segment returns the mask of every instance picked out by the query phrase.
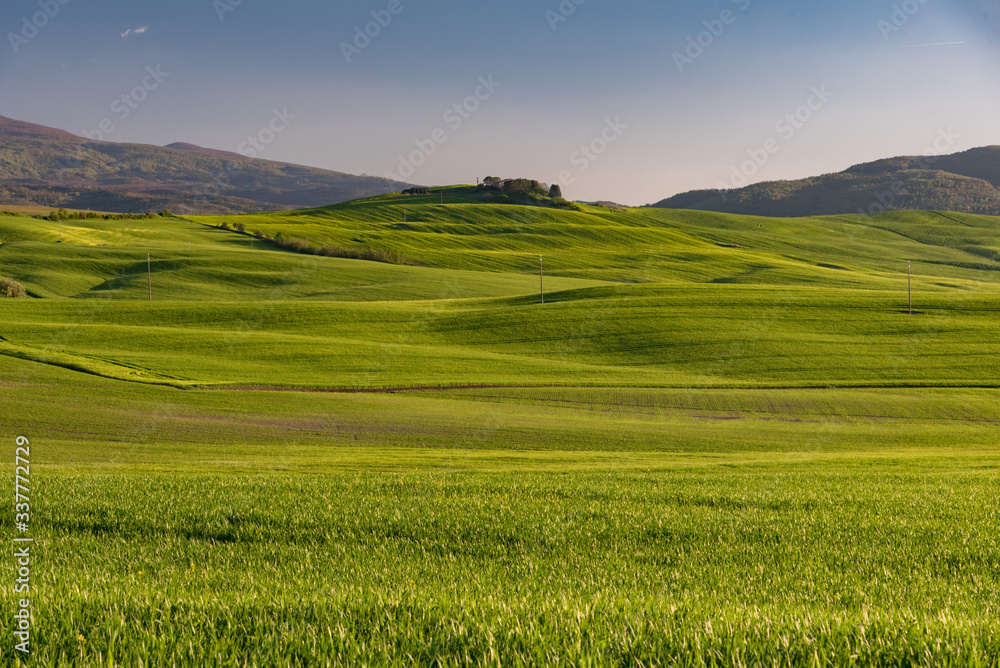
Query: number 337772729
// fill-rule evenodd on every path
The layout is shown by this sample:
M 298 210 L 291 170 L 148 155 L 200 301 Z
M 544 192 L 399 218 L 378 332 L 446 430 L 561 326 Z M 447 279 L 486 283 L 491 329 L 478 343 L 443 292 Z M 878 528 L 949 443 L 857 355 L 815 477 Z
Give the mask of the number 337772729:
M 21 436 L 16 439 L 17 446 L 15 464 L 16 464 L 15 507 L 16 514 L 15 521 L 20 525 L 26 525 L 30 518 L 30 508 L 28 494 L 30 490 L 28 486 L 30 473 L 30 444 L 27 438 Z

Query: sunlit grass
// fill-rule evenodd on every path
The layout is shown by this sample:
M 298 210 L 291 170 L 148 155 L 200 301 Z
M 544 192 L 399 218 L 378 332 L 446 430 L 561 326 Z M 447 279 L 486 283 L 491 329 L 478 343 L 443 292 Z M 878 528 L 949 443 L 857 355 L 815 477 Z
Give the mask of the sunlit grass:
M 32 439 L 32 666 L 257 666 L 372 665 L 991 666 L 1000 661 L 1000 457 L 998 452 L 997 219 L 923 212 L 805 219 L 769 219 L 657 210 L 618 212 L 583 205 L 577 212 L 482 204 L 467 190 L 449 189 L 443 205 L 432 198 L 378 197 L 319 210 L 238 217 L 247 227 L 341 246 L 391 248 L 426 266 L 397 266 L 282 252 L 216 226 L 237 217 L 67 222 L 61 244 L 53 222 L 0 215 L 0 274 L 24 282 L 33 299 L 0 300 L 0 433 Z M 546 305 L 538 304 L 538 255 L 546 256 Z M 915 313 L 908 315 L 906 260 L 912 260 Z M 5 465 L 0 487 L 13 496 L 13 466 Z M 12 587 L 3 587 L 3 610 L 16 609 Z M 10 624 L 0 626 L 0 644 L 14 645 Z

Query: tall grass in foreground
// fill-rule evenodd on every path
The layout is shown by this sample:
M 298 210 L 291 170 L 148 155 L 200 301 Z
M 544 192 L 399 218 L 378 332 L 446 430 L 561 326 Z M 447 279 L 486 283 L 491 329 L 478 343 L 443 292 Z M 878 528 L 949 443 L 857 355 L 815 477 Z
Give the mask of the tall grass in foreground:
M 570 469 L 560 473 L 260 475 L 152 474 L 117 470 L 106 475 L 46 472 L 36 473 L 37 547 L 33 665 L 209 665 L 213 666 L 356 665 L 803 665 L 986 666 L 1000 662 L 999 460 L 927 458 L 883 462 L 846 458 L 824 461 L 606 474 Z M 0 643 L 12 647 L 9 625 L 3 626 Z M 14 607 L 9 587 L 3 589 L 4 610 Z

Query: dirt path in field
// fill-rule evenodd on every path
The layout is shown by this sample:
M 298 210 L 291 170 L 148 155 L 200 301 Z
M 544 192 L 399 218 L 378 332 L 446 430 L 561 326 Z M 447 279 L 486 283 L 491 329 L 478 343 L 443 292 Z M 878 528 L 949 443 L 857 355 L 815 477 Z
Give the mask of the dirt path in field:
M 389 393 L 414 391 L 496 389 L 586 389 L 586 386 L 573 387 L 565 386 L 525 385 L 520 386 L 504 385 L 459 385 L 457 386 L 418 386 L 383 388 L 304 388 L 273 386 L 216 386 L 195 388 L 202 390 L 249 391 L 282 392 L 331 393 Z

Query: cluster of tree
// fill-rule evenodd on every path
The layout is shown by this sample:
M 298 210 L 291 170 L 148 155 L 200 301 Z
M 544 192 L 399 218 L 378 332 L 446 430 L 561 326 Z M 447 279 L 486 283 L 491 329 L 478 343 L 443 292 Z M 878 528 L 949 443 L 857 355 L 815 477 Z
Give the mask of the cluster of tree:
M 349 249 L 333 245 L 311 245 L 308 240 L 279 233 L 271 236 L 260 230 L 248 232 L 243 222 L 232 226 L 224 221 L 218 226 L 223 230 L 233 230 L 246 234 L 252 234 L 255 238 L 282 249 L 304 254 L 381 262 L 391 264 L 408 264 L 402 252 L 392 249 L 365 248 L 355 249 Z
M 154 213 L 136 214 L 115 213 L 109 214 L 103 214 L 90 211 L 86 212 L 79 211 L 73 212 L 62 208 L 52 212 L 48 215 L 39 215 L 35 216 L 36 219 L 56 222 L 60 220 L 95 220 L 99 219 L 108 220 L 125 220 L 148 219 L 160 217 L 167 217 L 172 215 L 170 211 L 165 209 L 159 214 Z
M 429 188 L 413 187 L 402 191 L 402 194 L 407 195 L 427 195 L 431 194 L 431 190 Z
M 527 195 L 532 194 L 551 197 L 562 197 L 561 187 L 557 184 L 551 186 L 533 179 L 518 178 L 512 179 L 500 179 L 499 177 L 487 176 L 478 189 L 496 189 L 506 193 Z
M 8 278 L 4 278 L 0 283 L 0 297 L 9 298 L 23 298 L 27 296 L 27 293 L 23 285 L 15 280 Z
M 561 208 L 576 208 L 573 204 L 563 199 L 562 190 L 559 184 L 550 185 L 536 180 L 523 178 L 507 179 L 491 176 L 486 176 L 477 190 L 497 190 L 516 199 L 512 201 L 527 200 L 527 203 L 540 204 L 546 204 Z M 508 202 L 513 200 L 501 197 L 494 201 Z

